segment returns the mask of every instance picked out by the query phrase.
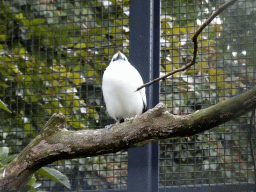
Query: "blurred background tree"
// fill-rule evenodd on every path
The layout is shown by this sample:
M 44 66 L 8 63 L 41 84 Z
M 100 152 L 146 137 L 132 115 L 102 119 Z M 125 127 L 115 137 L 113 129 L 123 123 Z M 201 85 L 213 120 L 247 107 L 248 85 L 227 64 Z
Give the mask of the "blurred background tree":
M 6 156 L 18 153 L 35 137 L 52 114 L 56 112 L 62 112 L 66 116 L 68 128 L 72 130 L 102 128 L 108 124 L 115 123 L 106 115 L 101 90 L 101 77 L 115 51 L 119 49 L 129 57 L 129 0 L 118 1 L 90 0 L 86 1 L 64 0 L 2 0 L 0 6 L 0 98 L 12 112 L 11 114 L 1 110 L 0 153 L 1 169 L 15 156 Z M 190 69 L 176 74 L 172 77 L 161 82 L 161 101 L 166 103 L 171 112 L 175 114 L 188 114 L 200 109 L 208 107 L 228 98 L 246 91 L 254 85 L 255 77 L 254 70 L 255 50 L 254 46 L 255 38 L 255 2 L 240 0 L 229 9 L 225 11 L 207 27 L 199 37 L 199 49 L 196 65 Z M 238 119 L 193 137 L 162 141 L 160 145 L 160 165 L 159 170 L 160 186 L 167 186 L 189 184 L 195 184 L 248 182 L 253 181 L 252 163 L 247 141 L 248 114 Z M 96 157 L 59 161 L 39 172 L 32 178 L 27 190 L 34 191 L 38 189 L 50 191 L 61 190 L 66 191 L 68 186 L 75 190 L 98 189 L 115 189 L 126 188 L 127 164 L 127 151 Z M 197 28 L 225 1 L 221 0 L 176 0 L 170 1 L 162 0 L 161 19 L 161 68 L 160 75 L 167 73 L 184 65 L 192 59 L 193 45 L 190 40 Z
M 253 21 L 256 15 L 255 9 L 256 5 L 255 1 L 246 1 L 240 0 L 223 12 L 207 26 L 198 39 L 199 47 L 198 51 L 197 62 L 194 67 L 186 71 L 174 74 L 174 76 L 161 82 L 161 101 L 166 103 L 172 113 L 180 115 L 189 114 L 201 109 L 206 108 L 231 97 L 247 91 L 255 85 L 255 55 L 256 51 L 254 47 L 255 39 L 255 24 Z M 207 184 L 250 182 L 254 182 L 253 170 L 253 166 L 248 139 L 250 113 L 244 116 L 208 131 L 191 137 L 163 141 L 160 145 L 160 163 L 159 174 L 160 186 Z M 162 0 L 161 33 L 161 74 L 164 75 L 169 72 L 182 66 L 192 60 L 193 52 L 193 46 L 191 39 L 196 29 L 220 6 L 226 2 L 221 0 L 217 1 L 183 1 L 179 0 L 169 1 Z
M 106 125 L 115 122 L 106 116 L 101 90 L 101 76 L 115 50 L 120 49 L 127 55 L 129 42 L 128 17 L 123 11 L 129 7 L 128 1 L 118 2 L 112 1 L 72 1 L 68 0 L 56 1 L 48 0 L 44 1 L 24 0 L 0 1 L 0 90 L 0 97 L 8 106 L 12 114 L 1 111 L 1 123 L 0 136 L 2 141 L 0 145 L 11 154 L 17 154 L 35 137 L 52 114 L 59 111 L 65 114 L 68 128 L 73 130 L 102 128 Z M 55 163 L 57 169 L 63 172 L 73 171 L 71 182 L 73 189 L 94 189 L 97 183 L 109 183 L 105 188 L 113 187 L 115 180 L 106 181 L 106 175 L 111 174 L 113 178 L 126 181 L 120 172 L 126 172 L 122 168 L 126 166 L 126 154 L 123 155 L 110 154 L 105 156 L 63 161 Z M 49 181 L 45 181 L 45 187 L 49 185 Z M 39 173 L 36 179 L 41 179 Z M 32 182 L 32 186 L 39 186 Z M 52 181 L 50 186 L 55 185 Z M 115 167 L 116 171 L 111 170 Z

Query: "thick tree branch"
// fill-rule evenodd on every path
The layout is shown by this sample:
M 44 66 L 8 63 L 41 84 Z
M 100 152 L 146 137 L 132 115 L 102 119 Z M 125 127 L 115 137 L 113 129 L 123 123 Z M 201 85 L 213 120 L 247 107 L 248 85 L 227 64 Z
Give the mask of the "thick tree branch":
M 143 88 L 152 84 L 159 81 L 160 80 L 162 80 L 178 72 L 183 71 L 194 65 L 196 62 L 197 52 L 198 48 L 198 44 L 197 39 L 199 35 L 203 30 L 204 28 L 210 24 L 210 22 L 224 10 L 231 5 L 232 5 L 238 0 L 230 0 L 230 1 L 224 4 L 217 9 L 196 31 L 191 40 L 193 40 L 192 41 L 194 45 L 193 58 L 191 62 L 187 64 L 180 68 L 176 69 L 165 75 L 161 77 L 155 79 L 139 87 L 138 87 L 136 91 L 138 91 Z
M 91 130 L 73 131 L 68 131 L 65 127 L 65 117 L 61 114 L 54 114 L 47 123 L 40 134 L 22 151 L 14 161 L 10 163 L 0 175 L 0 191 L 15 191 L 24 186 L 28 181 L 33 173 L 41 167 L 60 159 L 68 159 L 82 157 L 88 157 L 115 152 L 137 146 L 144 145 L 152 141 L 157 141 L 161 139 L 189 136 L 205 131 L 236 118 L 250 111 L 256 107 L 256 87 L 246 93 L 234 97 L 228 100 L 219 103 L 209 108 L 197 111 L 192 114 L 184 116 L 173 115 L 168 112 L 164 104 L 160 103 L 154 108 L 150 110 L 138 117 L 120 124 L 115 125 L 111 128 Z

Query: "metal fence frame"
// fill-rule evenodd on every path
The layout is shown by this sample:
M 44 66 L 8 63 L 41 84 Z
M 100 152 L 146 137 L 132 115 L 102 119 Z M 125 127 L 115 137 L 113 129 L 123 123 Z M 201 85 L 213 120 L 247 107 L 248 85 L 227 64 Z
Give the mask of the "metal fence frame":
M 130 0 L 130 61 L 139 71 L 143 78 L 144 82 L 147 82 L 158 77 L 159 77 L 160 55 L 160 17 L 161 9 L 159 0 L 152 0 L 148 1 L 144 0 Z M 195 192 L 200 191 L 252 191 L 255 187 L 254 183 L 231 184 L 215 185 L 217 184 L 203 185 L 183 186 L 159 187 L 158 183 L 158 143 L 151 143 L 142 147 L 132 148 L 128 150 L 128 173 L 127 190 L 116 190 L 119 192 L 123 191 L 132 192 L 136 191 L 143 192 L 165 192 L 170 191 L 174 192 L 183 191 Z M 147 97 L 148 107 L 149 109 L 155 106 L 159 101 L 159 82 L 147 87 L 146 93 Z
M 130 0 L 130 62 L 136 67 L 143 77 L 144 82 L 147 82 L 155 78 L 159 77 L 160 55 L 160 15 L 161 11 L 160 5 L 160 1 L 156 0 L 145 1 L 141 0 Z M 231 191 L 252 191 L 256 187 L 254 183 L 228 184 L 219 185 L 213 184 L 207 185 L 180 186 L 164 187 L 158 187 L 158 143 L 151 143 L 147 145 L 128 150 L 128 176 L 127 191 L 130 192 L 134 191 L 151 192 L 160 191 L 158 192 L 177 191 Z M 159 101 L 159 84 L 155 83 L 147 88 L 148 107 L 150 108 L 154 107 Z
M 141 73 L 144 82 L 148 82 L 158 77 L 159 77 L 160 57 L 160 15 L 161 11 L 160 6 L 160 0 L 130 0 L 130 62 Z M 159 187 L 159 183 L 158 178 L 159 174 L 158 169 L 158 154 L 159 148 L 158 143 L 151 143 L 142 147 L 132 148 L 128 150 L 128 164 L 127 189 L 119 190 L 105 190 L 107 191 L 124 192 L 122 191 L 131 192 L 137 191 L 142 192 L 153 192 L 160 191 L 158 192 L 177 191 L 229 191 L 253 191 L 256 187 L 254 183 L 226 184 L 215 184 L 203 185 Z M 159 101 L 159 83 L 155 83 L 146 89 L 148 109 L 153 108 Z M 95 192 L 98 190 L 88 190 L 87 191 Z
M 144 82 L 147 82 L 159 76 L 160 50 L 160 1 L 136 1 L 132 0 L 130 3 L 130 62 L 136 67 L 143 77 Z M 149 145 L 128 150 L 128 180 L 127 187 L 128 191 L 158 191 L 158 143 L 150 143 Z M 147 88 L 147 96 L 148 108 L 154 107 L 159 101 L 159 84 L 156 83 Z

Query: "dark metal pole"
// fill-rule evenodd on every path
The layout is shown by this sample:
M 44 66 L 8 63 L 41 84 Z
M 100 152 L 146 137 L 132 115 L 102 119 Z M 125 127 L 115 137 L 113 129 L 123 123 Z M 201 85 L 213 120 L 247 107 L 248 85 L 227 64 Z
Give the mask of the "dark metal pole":
M 139 71 L 143 78 L 144 83 L 153 79 L 159 77 L 160 47 L 160 0 L 131 0 L 130 3 L 130 63 Z M 134 148 L 128 150 L 128 184 L 127 188 L 129 192 L 139 191 L 140 192 L 158 192 L 158 143 L 151 143 L 145 146 Z M 146 88 L 148 108 L 154 107 L 159 101 L 159 83 L 156 83 Z

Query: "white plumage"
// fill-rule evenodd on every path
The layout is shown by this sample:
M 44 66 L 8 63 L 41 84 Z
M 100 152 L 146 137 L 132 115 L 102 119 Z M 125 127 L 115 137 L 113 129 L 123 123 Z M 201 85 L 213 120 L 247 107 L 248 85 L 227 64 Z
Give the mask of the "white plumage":
M 103 94 L 106 105 L 107 111 L 109 115 L 120 123 L 120 119 L 130 118 L 141 114 L 146 107 L 146 102 L 145 87 L 139 91 L 135 92 L 139 86 L 143 85 L 143 81 L 141 76 L 137 70 L 131 65 L 127 59 L 124 54 L 123 55 L 120 51 L 114 55 L 109 65 L 105 71 L 103 75 L 102 86 Z

